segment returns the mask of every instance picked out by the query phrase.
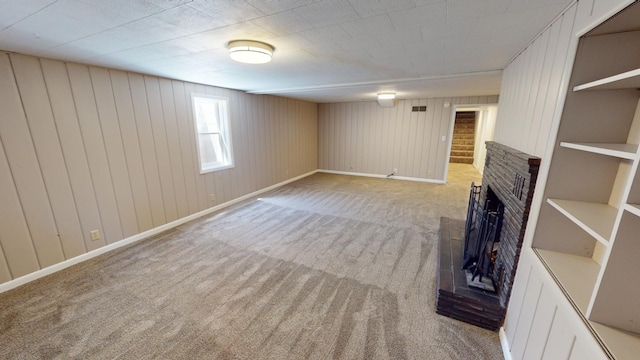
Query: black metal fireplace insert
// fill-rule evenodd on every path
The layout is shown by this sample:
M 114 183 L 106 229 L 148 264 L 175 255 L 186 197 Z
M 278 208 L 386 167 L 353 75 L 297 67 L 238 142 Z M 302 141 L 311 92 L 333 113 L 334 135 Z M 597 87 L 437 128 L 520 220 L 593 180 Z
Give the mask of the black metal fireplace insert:
M 489 291 L 495 292 L 494 278 L 499 278 L 500 274 L 495 274 L 494 264 L 499 250 L 500 233 L 504 211 L 504 205 L 491 189 L 487 189 L 487 195 L 483 205 L 479 202 L 482 186 L 472 183 L 470 192 L 467 216 L 465 226 L 464 245 L 462 269 L 467 271 L 467 285 Z

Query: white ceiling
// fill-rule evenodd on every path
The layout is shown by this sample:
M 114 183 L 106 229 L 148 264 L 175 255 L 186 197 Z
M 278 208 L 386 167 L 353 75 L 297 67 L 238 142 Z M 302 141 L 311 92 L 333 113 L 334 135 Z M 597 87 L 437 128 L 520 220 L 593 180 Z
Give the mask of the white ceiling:
M 273 94 L 319 102 L 372 100 L 379 91 L 396 91 L 400 99 L 441 96 L 484 95 L 498 94 L 500 87 L 501 69 L 537 34 L 573 0 L 238 0 L 0 0 L 0 49 L 44 57 L 85 63 L 265 94 Z M 237 39 L 249 39 L 267 42 L 276 48 L 272 62 L 264 65 L 235 64 L 227 55 L 226 43 Z

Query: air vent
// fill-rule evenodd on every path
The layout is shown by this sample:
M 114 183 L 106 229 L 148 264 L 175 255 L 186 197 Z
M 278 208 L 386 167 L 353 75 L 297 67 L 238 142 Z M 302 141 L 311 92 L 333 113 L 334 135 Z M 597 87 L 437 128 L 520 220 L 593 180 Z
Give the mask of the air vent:
M 412 112 L 426 112 L 427 106 L 413 106 L 412 108 Z

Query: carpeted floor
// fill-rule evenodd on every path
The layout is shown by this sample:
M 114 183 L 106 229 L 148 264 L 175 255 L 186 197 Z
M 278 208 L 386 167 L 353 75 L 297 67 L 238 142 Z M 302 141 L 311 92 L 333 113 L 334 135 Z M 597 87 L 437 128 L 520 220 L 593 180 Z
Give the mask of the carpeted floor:
M 155 237 L 109 253 L 0 295 L 0 359 L 108 359 L 119 358 L 142 359 L 160 358 L 167 359 L 501 359 L 502 355 L 497 334 L 435 314 L 435 289 L 439 217 L 464 218 L 470 182 L 480 177 L 470 165 L 451 164 L 448 185 L 323 174 L 319 173 Z

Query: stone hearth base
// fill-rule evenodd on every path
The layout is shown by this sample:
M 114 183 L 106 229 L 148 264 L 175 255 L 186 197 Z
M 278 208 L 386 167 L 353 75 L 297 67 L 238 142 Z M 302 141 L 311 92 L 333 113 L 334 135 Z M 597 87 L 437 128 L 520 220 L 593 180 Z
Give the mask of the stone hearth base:
M 440 314 L 484 328 L 495 331 L 499 329 L 503 322 L 506 310 L 500 306 L 500 298 L 495 294 L 467 286 L 465 271 L 461 270 L 464 232 L 464 220 L 453 219 L 442 217 L 440 223 L 439 255 L 437 289 L 436 312 Z

